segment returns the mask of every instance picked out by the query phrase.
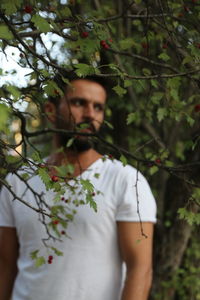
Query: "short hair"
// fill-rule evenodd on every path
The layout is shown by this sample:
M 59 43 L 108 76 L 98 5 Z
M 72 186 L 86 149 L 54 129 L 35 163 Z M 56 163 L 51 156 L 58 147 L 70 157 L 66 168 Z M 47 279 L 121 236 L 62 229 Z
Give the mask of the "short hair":
M 69 83 L 75 80 L 86 80 L 100 84 L 105 90 L 108 95 L 108 85 L 109 87 L 108 80 L 104 77 L 100 76 L 93 74 L 95 75 L 87 75 L 84 77 L 79 77 L 75 72 L 71 71 L 71 72 L 64 71 L 60 71 L 54 76 L 53 81 L 55 82 L 59 89 L 61 89 L 64 94 L 66 92 L 67 84 L 65 79 L 66 79 L 70 82 Z M 58 104 L 61 97 L 58 92 L 53 95 L 50 95 L 48 99 L 48 100 L 56 105 L 57 104 Z

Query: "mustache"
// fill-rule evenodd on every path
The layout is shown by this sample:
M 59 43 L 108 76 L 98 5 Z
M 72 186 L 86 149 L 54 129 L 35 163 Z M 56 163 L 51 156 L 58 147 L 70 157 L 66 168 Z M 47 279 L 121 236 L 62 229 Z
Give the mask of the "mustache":
M 95 127 L 92 122 L 84 121 L 86 122 L 80 122 L 76 124 L 76 129 L 80 130 L 81 129 L 88 129 L 93 133 L 97 133 L 97 131 Z

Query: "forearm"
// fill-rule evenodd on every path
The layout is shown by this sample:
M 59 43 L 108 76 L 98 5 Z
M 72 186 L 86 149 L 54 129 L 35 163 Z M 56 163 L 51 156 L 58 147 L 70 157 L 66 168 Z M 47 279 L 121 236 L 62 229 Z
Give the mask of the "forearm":
M 13 267 L 10 267 L 0 262 L 0 300 L 10 300 L 14 283 L 14 281 L 16 277 L 17 272 L 17 268 L 12 266 Z
M 136 269 L 131 270 L 127 272 L 127 276 L 125 282 L 121 300 L 146 300 L 148 299 L 149 291 L 151 286 L 152 278 L 152 271 L 150 270 L 143 270 L 139 268 L 138 270 Z

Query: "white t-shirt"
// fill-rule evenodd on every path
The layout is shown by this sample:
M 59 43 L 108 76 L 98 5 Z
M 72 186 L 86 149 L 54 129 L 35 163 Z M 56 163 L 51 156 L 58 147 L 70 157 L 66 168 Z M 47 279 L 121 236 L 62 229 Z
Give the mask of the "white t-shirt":
M 100 158 L 78 177 L 85 179 L 89 179 L 95 188 L 102 192 L 94 196 L 97 204 L 97 213 L 87 204 L 75 208 L 77 212 L 74 219 L 67 228 L 66 232 L 69 237 L 63 237 L 62 242 L 49 242 L 55 247 L 62 251 L 64 255 L 60 257 L 54 255 L 53 264 L 45 264 L 36 269 L 34 262 L 29 256 L 32 251 L 39 249 L 41 255 L 47 256 L 53 254 L 45 248 L 41 239 L 48 237 L 44 226 L 40 221 L 37 213 L 17 200 L 13 201 L 13 197 L 6 188 L 2 188 L 0 203 L 0 226 L 16 227 L 20 248 L 18 263 L 19 271 L 15 282 L 12 300 L 19 300 L 108 300 L 119 300 L 122 283 L 122 262 L 118 247 L 116 221 L 139 221 L 138 208 L 142 221 L 156 222 L 156 204 L 146 179 L 137 170 L 130 166 L 123 166 L 120 161 L 107 159 L 105 161 Z M 9 175 L 7 180 L 16 194 L 31 205 L 36 207 L 36 201 L 31 190 L 27 191 L 23 182 L 13 175 Z M 38 175 L 28 180 L 29 185 L 38 193 L 44 192 L 44 198 L 47 203 L 51 203 L 55 195 L 51 190 L 47 191 Z M 75 199 L 79 197 L 78 189 L 71 197 Z M 69 198 L 69 191 L 66 191 L 65 198 Z M 70 204 L 61 202 L 61 205 L 71 206 Z

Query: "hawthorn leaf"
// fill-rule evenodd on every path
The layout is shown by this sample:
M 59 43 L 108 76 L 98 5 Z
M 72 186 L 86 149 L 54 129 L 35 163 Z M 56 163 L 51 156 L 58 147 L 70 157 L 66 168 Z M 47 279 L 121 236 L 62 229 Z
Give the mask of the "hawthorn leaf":
M 38 257 L 37 257 L 35 261 L 35 267 L 39 267 L 44 264 L 46 263 L 46 261 L 44 257 L 42 256 Z
M 117 94 L 121 97 L 128 92 L 127 91 L 127 90 L 123 88 L 119 85 L 116 86 L 112 88 L 116 93 Z
M 50 30 L 51 32 L 51 27 L 50 25 L 45 18 L 44 18 L 39 15 L 33 15 L 31 19 L 35 26 L 40 30 L 45 33 L 49 32 Z

